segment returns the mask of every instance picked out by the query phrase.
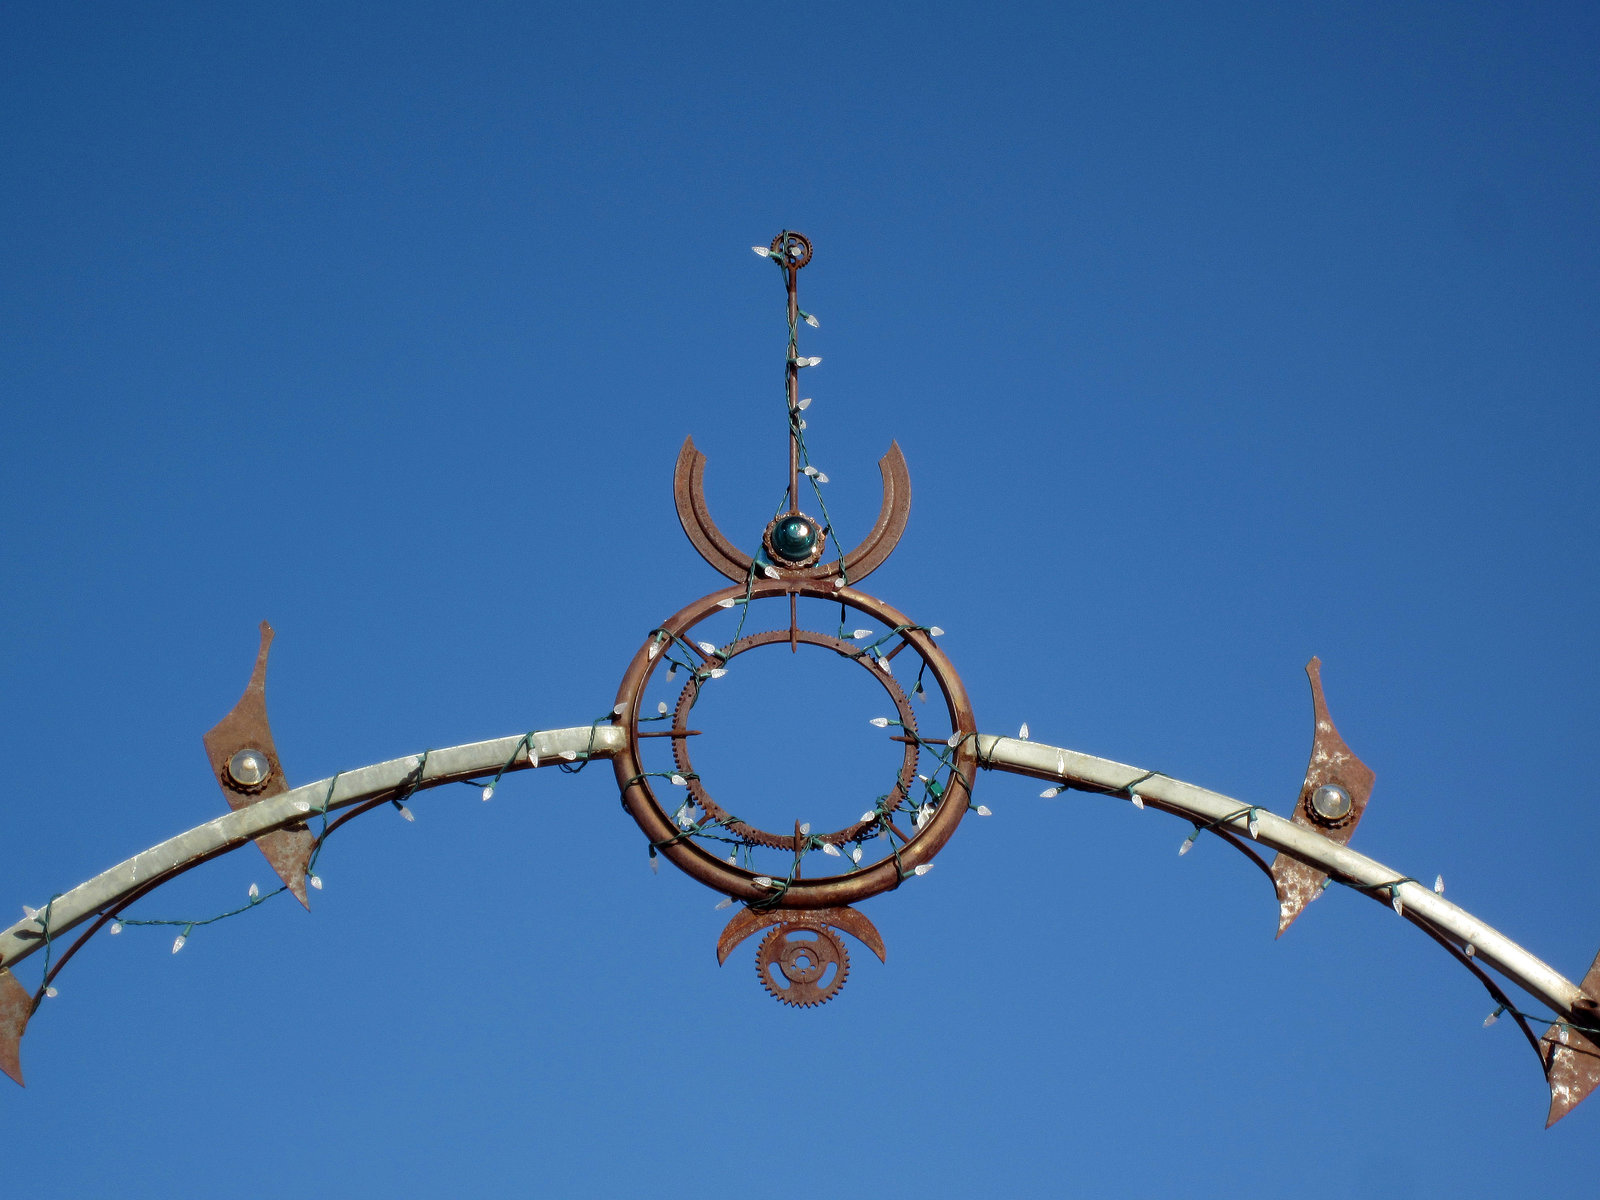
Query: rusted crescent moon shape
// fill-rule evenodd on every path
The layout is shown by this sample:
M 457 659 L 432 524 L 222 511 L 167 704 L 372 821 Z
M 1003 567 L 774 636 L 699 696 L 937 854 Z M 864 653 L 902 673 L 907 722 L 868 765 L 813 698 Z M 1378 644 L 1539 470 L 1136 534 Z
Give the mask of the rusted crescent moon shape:
M 703 487 L 706 456 L 695 447 L 692 437 L 686 438 L 677 461 L 674 478 L 675 503 L 682 527 L 692 544 L 715 570 L 741 584 L 749 577 L 754 560 L 725 537 L 709 514 Z M 897 442 L 892 442 L 888 451 L 879 461 L 882 484 L 882 500 L 877 520 L 862 542 L 843 556 L 845 574 L 854 585 L 887 560 L 903 534 L 909 518 L 911 491 L 907 466 Z M 783 578 L 819 579 L 839 573 L 839 561 L 827 559 L 809 567 L 782 569 Z

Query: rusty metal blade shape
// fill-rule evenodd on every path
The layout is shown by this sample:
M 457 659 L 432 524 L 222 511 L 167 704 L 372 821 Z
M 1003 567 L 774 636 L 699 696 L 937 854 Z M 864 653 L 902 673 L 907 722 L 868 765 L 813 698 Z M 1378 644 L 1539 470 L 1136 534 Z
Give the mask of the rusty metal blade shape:
M 886 950 L 882 937 L 868 918 L 857 910 L 846 906 L 810 910 L 790 909 L 760 911 L 745 907 L 735 914 L 719 937 L 717 948 L 718 964 L 722 965 L 732 950 L 754 933 L 769 926 L 779 924 L 827 926 L 848 932 L 874 952 L 881 961 L 886 961 Z
M 739 584 L 748 580 L 754 557 L 739 550 L 719 529 L 709 512 L 704 493 L 705 455 L 696 448 L 690 436 L 681 448 L 674 475 L 674 496 L 680 522 L 691 543 L 713 568 Z M 909 519 L 911 492 L 908 468 L 897 442 L 892 442 L 888 452 L 879 460 L 882 489 L 880 511 L 872 529 L 858 546 L 843 555 L 844 571 L 851 583 L 858 583 L 886 560 L 903 534 Z M 838 561 L 825 560 L 808 567 L 783 569 L 784 578 L 819 579 L 839 574 Z
M 1326 705 L 1320 675 L 1320 660 L 1314 656 L 1305 667 L 1312 691 L 1315 728 L 1314 740 L 1307 771 L 1291 820 L 1339 844 L 1347 846 L 1366 807 L 1375 781 L 1375 773 L 1351 751 L 1333 724 Z M 1280 852 L 1270 868 L 1281 909 L 1277 937 L 1283 933 L 1311 901 L 1321 894 L 1327 874 Z M 1310 803 L 1313 793 L 1325 783 L 1341 787 L 1350 795 L 1350 814 L 1333 824 L 1320 818 Z
M 1551 1093 L 1551 1103 L 1546 1127 L 1553 1125 L 1600 1085 L 1600 1036 L 1591 1036 L 1558 1022 L 1550 1027 L 1540 1040 L 1545 1070 Z M 1587 1014 L 1585 1023 L 1592 1028 L 1600 1027 L 1600 955 L 1597 955 L 1580 986 L 1585 996 L 1574 1004 L 1574 1014 Z
M 0 969 L 0 1069 L 20 1086 L 24 1084 L 20 1061 L 20 1042 L 32 1011 L 32 997 L 8 969 Z
M 236 706 L 203 737 L 212 771 L 231 809 L 236 811 L 289 790 L 272 739 L 265 701 L 265 679 L 268 654 L 274 631 L 265 620 L 260 625 L 261 640 L 255 665 L 246 689 Z M 306 879 L 314 843 L 313 835 L 305 827 L 261 833 L 253 839 L 275 872 L 305 908 L 309 909 Z M 255 786 L 242 786 L 229 771 L 229 761 L 238 751 L 252 749 L 264 756 L 270 768 L 265 778 Z

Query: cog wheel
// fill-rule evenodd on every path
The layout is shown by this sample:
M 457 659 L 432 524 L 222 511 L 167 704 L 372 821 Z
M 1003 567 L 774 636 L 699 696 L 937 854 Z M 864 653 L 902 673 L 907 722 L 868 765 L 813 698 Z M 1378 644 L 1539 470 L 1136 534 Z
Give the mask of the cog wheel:
M 849 958 L 845 945 L 834 931 L 820 924 L 784 922 L 772 928 L 759 945 L 756 957 L 758 975 L 763 985 L 774 998 L 793 1006 L 810 1007 L 826 1003 L 843 987 L 849 971 Z M 830 966 L 834 967 L 833 975 L 822 982 Z

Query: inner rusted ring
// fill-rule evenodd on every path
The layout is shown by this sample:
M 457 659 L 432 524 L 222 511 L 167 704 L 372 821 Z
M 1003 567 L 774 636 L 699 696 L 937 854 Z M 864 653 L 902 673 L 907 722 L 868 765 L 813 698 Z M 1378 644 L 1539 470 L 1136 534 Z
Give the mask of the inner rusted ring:
M 675 763 L 687 781 L 690 792 L 707 816 L 721 822 L 728 830 L 758 845 L 794 852 L 813 839 L 837 845 L 878 833 L 878 820 L 865 820 L 831 833 L 802 836 L 774 834 L 732 817 L 716 802 L 693 771 L 687 737 L 679 733 L 672 738 Z M 867 669 L 889 694 L 907 736 L 916 737 L 915 717 L 908 698 L 891 674 L 877 667 L 874 660 L 852 642 L 808 630 L 774 630 L 747 636 L 718 651 L 718 657 L 725 663 L 748 650 L 761 646 L 795 642 L 827 648 Z M 907 741 L 890 808 L 909 796 L 919 760 L 919 748 L 915 741 Z M 691 710 L 698 697 L 701 682 L 692 675 L 681 691 L 673 713 L 673 730 L 684 730 Z
M 635 654 L 619 685 L 612 722 L 626 730 L 627 743 L 611 757 L 623 804 L 659 853 L 699 882 L 734 899 L 765 908 L 808 911 L 843 907 L 895 888 L 919 866 L 932 860 L 948 841 L 968 810 L 978 758 L 976 721 L 965 688 L 955 668 L 927 630 L 878 598 L 848 587 L 835 589 L 829 581 L 759 580 L 714 592 L 691 603 L 652 631 Z M 841 604 L 902 633 L 892 654 L 908 648 L 923 664 L 944 699 L 952 730 L 949 777 L 942 797 L 930 819 L 876 863 L 836 875 L 816 877 L 796 876 L 780 887 L 751 871 L 732 864 L 686 835 L 657 798 L 645 770 L 641 748 L 640 710 L 649 680 L 665 658 L 668 642 L 702 658 L 706 671 L 720 666 L 720 655 L 701 653 L 686 636 L 697 624 L 737 603 L 788 598 L 793 594 Z

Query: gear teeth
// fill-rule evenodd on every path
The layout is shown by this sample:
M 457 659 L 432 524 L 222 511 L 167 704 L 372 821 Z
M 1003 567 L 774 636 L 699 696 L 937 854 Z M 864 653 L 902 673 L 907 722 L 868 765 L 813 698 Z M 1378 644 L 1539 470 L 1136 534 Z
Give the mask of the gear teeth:
M 793 1007 L 815 1007 L 826 1003 L 842 988 L 849 975 L 849 951 L 832 927 L 810 922 L 786 922 L 773 927 L 761 941 L 756 956 L 758 978 L 766 991 L 775 999 Z M 833 977 L 826 985 L 818 986 L 815 981 L 791 981 L 787 988 L 774 983 L 772 972 L 774 968 L 786 979 L 790 979 L 782 964 L 782 955 L 787 948 L 827 947 L 823 953 L 813 950 L 813 957 L 824 960 L 818 978 L 830 964 L 836 968 Z M 789 942 L 789 936 L 798 932 L 816 933 L 816 940 L 797 943 Z

